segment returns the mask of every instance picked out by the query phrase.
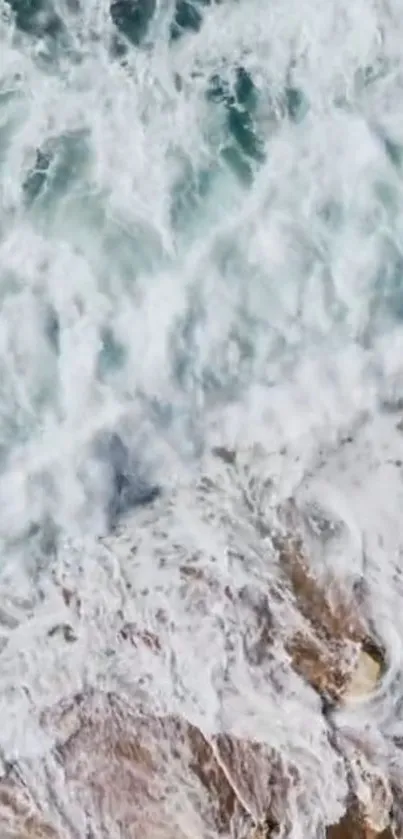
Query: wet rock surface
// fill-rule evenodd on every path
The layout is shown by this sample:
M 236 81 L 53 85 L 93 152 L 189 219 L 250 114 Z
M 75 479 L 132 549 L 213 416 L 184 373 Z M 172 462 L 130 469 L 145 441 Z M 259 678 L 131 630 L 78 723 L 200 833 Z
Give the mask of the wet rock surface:
M 365 819 L 360 813 L 358 808 L 353 804 L 338 823 L 327 828 L 326 835 L 326 839 L 377 839 L 393 839 L 392 829 L 388 827 L 378 833 Z
M 231 760 L 224 744 L 218 743 L 213 746 L 198 728 L 177 717 L 170 716 L 159 718 L 144 714 L 135 714 L 115 695 L 94 695 L 90 697 L 78 697 L 63 709 L 54 709 L 46 723 L 51 726 L 56 737 L 58 755 L 64 767 L 67 786 L 73 797 L 79 792 L 80 805 L 92 814 L 92 827 L 101 832 L 103 825 L 119 824 L 124 836 L 133 837 L 140 835 L 159 837 L 192 836 L 195 826 L 199 836 L 229 835 L 233 831 L 240 836 L 248 816 L 232 778 Z
M 386 661 L 368 612 L 346 578 L 321 575 L 294 520 L 294 531 L 256 519 L 249 485 L 244 497 L 245 510 L 236 514 L 249 524 L 226 544 L 226 564 L 219 565 L 219 543 L 212 540 L 209 561 L 194 546 L 194 530 L 209 521 L 210 497 L 216 505 L 219 488 L 226 502 L 238 461 L 231 449 L 214 450 L 211 475 L 203 477 L 198 488 L 205 505 L 199 521 L 186 493 L 185 504 L 189 517 L 189 542 L 179 528 L 173 547 L 167 538 L 178 499 L 172 506 L 139 504 L 135 531 L 123 526 L 101 540 L 102 551 L 84 566 L 79 555 L 62 561 L 56 552 L 50 559 L 54 584 L 51 614 L 37 631 L 37 657 L 32 669 L 25 725 L 38 724 L 34 741 L 43 744 L 39 755 L 34 751 L 16 760 L 5 744 L 0 778 L 0 835 L 16 839 L 68 839 L 124 836 L 130 839 L 185 839 L 298 837 L 301 817 L 306 835 L 331 839 L 391 839 L 400 837 L 401 781 L 395 752 L 376 754 L 376 722 L 369 733 L 352 723 L 344 724 L 342 714 L 370 702 L 381 691 Z M 9 640 L 2 658 L 3 671 L 10 667 L 10 691 L 16 683 L 12 641 L 21 631 L 20 617 L 25 605 L 16 598 L 13 622 L 3 626 Z M 332 761 L 340 805 L 329 819 L 327 798 L 333 794 L 320 770 L 325 761 Z M 119 444 L 105 453 L 117 476 L 127 467 L 127 453 Z M 246 569 L 242 541 L 257 533 L 260 554 Z M 209 715 L 204 706 L 203 682 L 214 681 L 217 703 Z M 80 691 L 71 692 L 79 659 L 86 663 Z M 45 591 L 27 607 L 29 616 L 43 605 Z M 149 566 L 151 528 L 153 533 L 153 567 Z M 198 668 L 190 668 L 189 648 Z M 32 708 L 41 708 L 36 724 Z M 286 729 L 278 723 L 286 715 Z M 109 586 L 108 602 L 102 595 Z M 24 665 L 22 681 L 28 683 Z
M 59 839 L 76 836 L 64 809 L 81 814 L 74 822 L 81 835 L 114 836 L 116 824 L 124 837 L 143 835 L 145 839 L 212 838 L 218 836 L 260 839 L 277 836 L 292 836 L 293 801 L 300 784 L 298 769 L 271 745 L 227 732 L 207 732 L 179 715 L 150 713 L 147 708 L 109 692 L 90 691 L 48 708 L 41 716 L 42 733 L 54 744 L 49 760 L 63 769 L 63 808 L 55 791 L 50 798 L 56 803 L 51 813 L 42 811 L 13 766 L 0 781 L 0 826 L 4 836 L 40 839 Z M 380 665 L 365 651 L 347 663 L 344 670 L 340 663 L 344 643 L 362 644 L 366 636 L 364 624 L 339 592 L 334 608 L 313 578 L 300 548 L 288 542 L 280 550 L 280 561 L 302 614 L 308 616 L 312 626 L 312 635 L 295 635 L 287 642 L 294 669 L 317 691 L 340 702 L 349 693 L 363 697 L 372 691 L 380 673 Z M 340 822 L 326 827 L 326 839 L 393 839 L 389 822 L 390 794 L 368 765 L 357 759 L 357 748 L 336 743 L 347 764 L 351 802 Z M 275 633 L 269 598 L 257 595 L 252 588 L 244 587 L 238 593 L 227 591 L 228 600 L 249 614 L 249 634 L 245 631 L 245 648 L 252 667 L 259 667 L 270 658 Z M 121 640 L 160 656 L 165 653 L 162 637 L 124 621 L 121 630 Z M 180 571 L 186 598 L 199 598 L 206 587 L 213 591 L 217 584 L 193 564 L 184 564 Z M 70 590 L 63 588 L 63 600 L 67 608 L 74 604 Z M 57 626 L 48 633 L 54 636 Z
M 52 825 L 44 819 L 36 803 L 20 781 L 0 779 L 0 823 L 2 839 L 39 839 L 60 839 L 60 835 Z
M 315 579 L 305 556 L 301 540 L 293 538 L 276 538 L 276 542 L 279 552 L 279 561 L 297 604 L 298 610 L 306 622 L 306 631 L 297 631 L 287 640 L 286 645 L 296 670 L 322 695 L 334 701 L 367 695 L 372 692 L 381 674 L 382 668 L 382 651 L 369 634 L 369 627 L 361 616 L 353 596 L 336 581 L 330 581 L 326 589 Z

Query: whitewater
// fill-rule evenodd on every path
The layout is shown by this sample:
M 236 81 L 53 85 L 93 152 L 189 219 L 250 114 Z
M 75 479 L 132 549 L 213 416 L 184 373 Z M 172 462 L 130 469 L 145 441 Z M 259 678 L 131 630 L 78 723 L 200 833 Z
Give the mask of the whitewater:
M 267 798 L 279 821 L 263 834 L 318 839 L 344 815 L 351 791 L 351 765 L 368 762 L 367 778 L 377 776 L 384 795 L 380 831 L 394 806 L 393 836 L 401 837 L 403 765 L 403 419 L 403 4 L 399 0 L 55 0 L 0 0 L 0 839 L 213 839 L 219 835 L 243 838 L 265 818 Z M 371 696 L 323 712 L 323 696 L 296 665 L 290 636 L 309 632 L 309 619 L 285 583 L 279 544 L 299 532 L 314 576 L 324 588 L 335 579 L 382 649 L 383 674 Z M 183 742 L 211 743 L 222 781 L 236 795 L 231 826 L 211 819 L 204 785 L 187 793 L 188 774 L 164 777 L 153 800 L 166 802 L 161 823 L 142 801 L 144 775 L 130 776 L 133 812 L 109 790 L 130 783 L 108 769 L 109 753 L 92 769 L 92 757 L 118 726 L 136 730 L 160 767 L 178 756 L 157 749 L 179 735 L 171 720 L 186 726 Z M 264 776 L 268 763 L 242 763 L 240 775 L 230 777 L 221 735 L 259 744 L 285 783 Z M 124 759 L 148 762 L 138 745 Z

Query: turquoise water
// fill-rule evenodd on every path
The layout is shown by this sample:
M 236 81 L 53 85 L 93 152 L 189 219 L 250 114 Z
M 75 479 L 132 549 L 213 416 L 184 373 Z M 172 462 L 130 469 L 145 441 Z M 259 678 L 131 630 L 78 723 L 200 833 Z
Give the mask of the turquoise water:
M 129 451 L 136 451 L 144 433 L 147 437 L 145 470 L 154 470 L 153 440 L 162 438 L 184 467 L 204 452 L 212 415 L 246 399 L 254 386 L 269 394 L 270 388 L 294 375 L 300 360 L 319 353 L 330 360 L 340 346 L 362 354 L 362 368 L 382 368 L 374 343 L 389 330 L 399 329 L 402 316 L 400 62 L 391 12 L 352 4 L 319 9 L 312 3 L 214 2 L 117 0 L 109 2 L 1 0 L 0 150 L 1 440 L 6 470 L 23 467 L 27 486 L 36 474 L 36 460 L 58 486 L 60 527 L 70 529 L 64 509 L 83 505 L 82 470 L 87 468 L 94 436 L 100 431 L 122 433 Z M 150 480 L 165 482 L 163 465 Z M 54 465 L 65 447 L 68 463 Z M 65 498 L 67 483 L 76 500 Z

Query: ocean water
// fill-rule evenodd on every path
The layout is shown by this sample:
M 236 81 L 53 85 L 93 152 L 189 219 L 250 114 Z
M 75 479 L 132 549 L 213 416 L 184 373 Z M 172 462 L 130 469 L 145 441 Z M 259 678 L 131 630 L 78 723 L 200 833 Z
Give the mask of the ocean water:
M 350 588 L 364 578 L 372 620 L 387 652 L 388 672 L 372 703 L 340 713 L 339 728 L 367 733 L 382 771 L 403 772 L 398 742 L 401 727 L 403 435 L 399 427 L 403 402 L 403 16 L 399 0 L 192 0 L 0 0 L 0 720 L 0 754 L 6 759 L 42 763 L 48 750 L 39 722 L 40 711 L 83 688 L 113 689 L 137 697 L 139 666 L 149 707 L 157 712 L 179 712 L 211 733 L 220 728 L 270 743 L 298 763 L 308 808 L 298 802 L 292 819 L 295 838 L 338 819 L 344 808 L 347 781 L 339 756 L 330 747 L 317 695 L 288 668 L 279 646 L 279 674 L 251 671 L 239 647 L 229 686 L 223 676 L 227 616 L 219 597 L 210 611 L 183 600 L 175 569 L 181 557 L 195 554 L 207 573 L 214 558 L 221 582 L 264 586 L 277 579 L 276 558 L 260 540 L 257 520 L 274 525 L 278 504 L 293 495 L 304 509 L 322 505 L 327 516 L 341 523 L 342 537 L 312 551 L 317 575 L 330 568 Z M 162 663 L 116 647 L 116 620 L 122 607 L 155 629 L 158 608 L 168 608 L 177 629 L 165 642 L 169 650 Z M 59 587 L 67 582 L 81 591 L 82 607 L 71 647 L 46 632 L 64 613 Z M 218 446 L 241 453 L 236 470 L 212 451 Z M 210 491 L 200 489 L 201 475 L 210 475 Z M 125 581 L 145 599 L 126 594 Z

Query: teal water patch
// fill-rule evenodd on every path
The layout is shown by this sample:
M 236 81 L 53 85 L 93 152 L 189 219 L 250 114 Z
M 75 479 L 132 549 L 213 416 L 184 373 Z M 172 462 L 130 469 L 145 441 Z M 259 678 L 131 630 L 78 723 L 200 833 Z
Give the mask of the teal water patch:
M 221 155 L 223 162 L 227 165 L 229 169 L 237 178 L 244 187 L 250 187 L 253 182 L 253 168 L 248 160 L 243 154 L 241 149 L 234 144 L 228 144 L 222 150 Z
M 188 162 L 184 164 L 184 170 L 182 174 L 175 184 L 172 194 L 171 209 L 171 224 L 175 230 L 182 230 L 196 214 L 200 208 L 202 202 L 208 195 L 213 185 L 215 175 L 213 169 L 204 169 L 200 171 L 195 170 L 191 163 Z
M 48 171 L 51 163 L 52 157 L 50 153 L 38 149 L 36 153 L 36 159 L 34 168 L 29 173 L 23 184 L 23 190 L 29 203 L 33 201 L 38 197 L 45 187 L 47 181 Z
M 264 142 L 259 135 L 256 118 L 256 113 L 258 105 L 258 93 L 251 74 L 244 67 L 240 66 L 235 69 L 235 78 L 233 83 L 222 79 L 218 74 L 213 76 L 209 83 L 206 95 L 209 101 L 225 108 L 227 130 L 229 138 L 222 151 L 222 156 L 224 160 L 233 170 L 243 183 L 247 184 L 251 182 L 253 175 L 253 169 L 250 162 L 261 163 L 265 160 Z
M 142 42 L 146 35 L 151 21 L 156 9 L 156 0 L 112 0 L 110 8 L 110 14 L 113 22 L 121 35 L 134 45 L 137 46 Z
M 210 4 L 210 0 L 176 0 L 174 15 L 170 31 L 171 39 L 175 40 L 187 33 L 195 33 L 200 30 L 203 20 L 203 9 Z
M 7 90 L 0 90 L 0 166 L 3 170 L 3 165 L 7 166 L 7 155 L 14 136 L 26 114 L 26 101 L 23 96 L 19 91 Z M 6 167 L 2 174 L 6 174 Z
M 325 225 L 332 234 L 341 229 L 343 221 L 343 208 L 341 202 L 336 200 L 333 198 L 328 198 L 318 210 L 318 217 Z
M 258 319 L 239 304 L 235 307 L 231 321 L 218 340 L 203 350 L 199 343 L 204 327 L 208 327 L 209 313 L 200 300 L 198 305 L 190 306 L 184 317 L 177 324 L 170 346 L 173 376 L 180 392 L 197 397 L 193 405 L 189 404 L 189 416 L 195 424 L 198 416 L 210 405 L 216 405 L 232 401 L 253 376 L 257 358 L 256 347 L 256 338 L 259 333 L 267 332 L 269 325 L 266 318 Z
M 48 305 L 46 309 L 44 321 L 44 328 L 45 334 L 51 348 L 57 356 L 60 351 L 60 323 L 59 318 L 53 306 Z
M 309 104 L 303 91 L 296 87 L 291 86 L 286 88 L 285 93 L 285 107 L 288 118 L 293 122 L 298 123 L 304 118 L 309 108 Z
M 255 123 L 246 109 L 235 106 L 229 108 L 228 115 L 228 128 L 238 150 L 247 157 L 259 163 L 263 162 L 265 158 L 264 145 L 261 139 L 258 135 Z
M 40 203 L 40 208 L 44 211 L 49 210 L 53 211 L 58 201 L 64 197 L 73 184 L 79 182 L 85 171 L 89 158 L 89 152 L 86 135 L 82 132 L 72 132 L 48 141 L 44 147 L 36 151 L 36 158 L 34 166 L 28 173 L 22 185 L 27 206 L 30 206 L 33 202 Z
M 382 264 L 382 269 L 380 273 L 374 289 L 374 311 L 379 306 L 384 309 L 389 316 L 394 320 L 399 321 L 403 321 L 403 254 L 395 242 L 391 241 L 385 243 Z
M 46 0 L 6 0 L 14 15 L 14 18 L 18 29 L 27 34 L 38 36 L 48 36 L 52 38 L 56 37 L 63 31 L 64 27 L 62 20 L 55 10 L 52 4 Z
M 242 206 L 245 196 L 245 190 L 249 188 L 252 176 L 251 169 L 245 172 L 239 171 L 245 159 L 225 161 L 223 149 L 216 149 L 215 154 L 211 156 L 210 165 L 198 170 L 191 162 L 186 163 L 171 192 L 171 223 L 178 244 L 186 249 L 192 241 L 201 240 L 204 236 L 210 237 L 212 233 L 216 236 L 221 224 L 226 225 L 229 215 L 238 206 Z
M 103 381 L 123 367 L 127 355 L 125 347 L 119 340 L 109 326 L 105 326 L 101 331 L 101 348 L 98 356 L 97 373 L 99 379 Z
M 400 169 L 402 165 L 403 159 L 403 145 L 393 140 L 385 134 L 381 135 L 384 147 L 385 153 L 388 158 L 392 164 L 395 168 Z
M 120 434 L 114 431 L 110 432 L 105 431 L 97 435 L 93 443 L 92 452 L 94 457 L 104 469 L 108 492 L 106 500 L 106 512 L 108 528 L 113 528 L 121 517 L 134 508 L 152 503 L 161 493 L 161 488 L 149 480 L 144 466 L 140 461 L 140 457 L 135 454 Z

